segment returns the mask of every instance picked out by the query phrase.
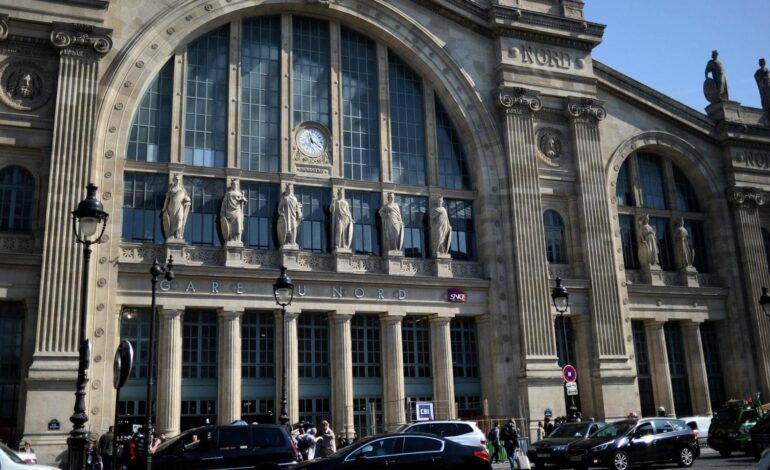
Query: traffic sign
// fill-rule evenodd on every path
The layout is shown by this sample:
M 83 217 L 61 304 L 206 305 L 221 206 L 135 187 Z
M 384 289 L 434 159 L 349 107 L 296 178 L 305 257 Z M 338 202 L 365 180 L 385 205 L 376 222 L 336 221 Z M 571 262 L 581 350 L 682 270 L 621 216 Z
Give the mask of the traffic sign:
M 564 380 L 569 383 L 571 382 L 575 382 L 575 381 L 577 377 L 576 369 L 571 365 L 568 364 L 564 366 L 562 371 Z
M 573 396 L 578 395 L 578 388 L 576 383 L 574 382 L 568 382 L 565 384 L 567 395 L 569 396 Z
M 426 421 L 434 419 L 433 412 L 433 402 L 417 402 L 416 405 L 416 421 Z
M 552 411 L 550 408 L 546 408 L 544 412 L 544 417 L 547 418 L 551 418 L 552 416 Z

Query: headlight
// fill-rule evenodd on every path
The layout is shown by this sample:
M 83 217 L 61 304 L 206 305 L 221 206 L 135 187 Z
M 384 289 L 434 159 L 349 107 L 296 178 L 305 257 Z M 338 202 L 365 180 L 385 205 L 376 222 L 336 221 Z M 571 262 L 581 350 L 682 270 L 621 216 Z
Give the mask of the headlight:
M 591 450 L 595 452 L 598 452 L 606 450 L 612 443 L 611 441 L 594 447 Z

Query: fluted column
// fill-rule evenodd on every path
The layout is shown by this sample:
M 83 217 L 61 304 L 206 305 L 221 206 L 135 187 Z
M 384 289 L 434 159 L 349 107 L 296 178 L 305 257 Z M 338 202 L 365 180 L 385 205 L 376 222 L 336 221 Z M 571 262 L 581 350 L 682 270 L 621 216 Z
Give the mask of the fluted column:
M 491 322 L 489 314 L 476 316 L 475 319 L 477 334 L 477 338 L 483 339 L 478 342 L 479 364 L 493 364 L 492 345 L 492 341 L 487 340 L 493 337 Z M 483 400 L 487 400 L 486 412 L 493 416 L 499 413 L 496 407 L 496 392 L 494 384 L 494 372 L 492 367 L 480 367 L 481 395 Z
M 589 315 L 571 315 L 569 319 L 574 328 L 575 346 L 577 358 L 574 359 L 578 376 L 581 412 L 584 417 L 596 416 L 596 407 L 594 401 L 593 386 L 592 379 L 593 375 L 591 358 L 593 355 L 594 339 L 592 323 Z
M 664 329 L 665 322 L 650 320 L 645 320 L 645 329 L 647 338 L 650 367 L 650 372 L 652 380 L 655 403 L 656 407 L 662 406 L 666 409 L 667 413 L 674 413 L 675 409 L 670 371 Z
M 454 419 L 456 415 L 453 370 L 453 363 L 451 347 L 451 333 L 450 328 L 451 316 L 432 316 L 430 320 L 433 381 L 433 395 L 436 419 Z
M 227 311 L 221 310 L 218 315 L 218 383 L 217 394 L 218 424 L 222 425 L 231 423 L 241 418 L 241 321 L 242 311 Z
M 700 322 L 687 321 L 682 323 L 684 338 L 689 385 L 694 414 L 710 414 L 712 413 L 707 373 L 700 331 Z
M 158 432 L 164 433 L 169 437 L 179 434 L 181 417 L 182 361 L 182 322 L 183 310 L 164 310 L 159 312 L 160 322 L 158 348 L 158 376 L 156 418 Z
M 402 333 L 402 325 L 403 315 L 387 315 L 380 316 L 381 332 L 381 352 L 383 364 L 383 400 L 384 426 L 386 431 L 391 430 L 406 422 L 405 409 L 404 375 Z
M 332 425 L 335 429 L 340 431 L 345 438 L 352 438 L 355 432 L 353 418 L 353 379 L 351 325 L 353 313 L 336 313 L 330 314 L 330 320 L 332 332 L 332 402 L 333 420 Z
M 741 265 L 741 276 L 745 291 L 746 309 L 753 338 L 755 366 L 753 368 L 758 385 L 763 397 L 770 397 L 770 325 L 758 302 L 763 287 L 770 287 L 770 276 L 767 268 L 759 210 L 767 201 L 762 191 L 750 188 L 732 188 L 728 193 L 728 200 L 733 203 L 732 208 L 736 228 Z
M 276 377 L 276 417 L 280 412 L 280 405 L 282 390 L 282 342 L 286 340 L 287 344 L 286 350 L 287 354 L 287 411 L 291 423 L 297 422 L 299 418 L 298 355 L 297 330 L 297 319 L 299 314 L 287 311 L 285 314 L 285 333 L 280 309 L 275 313 L 275 330 L 280 341 L 276 341 L 275 351 L 276 365 L 275 363 Z

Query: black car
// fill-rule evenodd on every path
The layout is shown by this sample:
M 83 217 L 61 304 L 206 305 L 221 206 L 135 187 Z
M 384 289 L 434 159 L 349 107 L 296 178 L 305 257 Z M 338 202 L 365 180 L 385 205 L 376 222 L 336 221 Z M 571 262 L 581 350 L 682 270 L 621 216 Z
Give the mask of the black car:
M 624 420 L 613 423 L 595 432 L 587 439 L 571 444 L 568 449 L 569 464 L 576 468 L 587 468 L 592 466 L 609 467 L 615 470 L 625 470 L 632 465 L 661 463 L 673 461 L 683 467 L 690 467 L 700 453 L 697 441 L 697 433 L 691 429 L 681 420 L 662 418 L 647 418 L 638 420 Z
M 592 433 L 605 426 L 605 422 L 580 422 L 578 423 L 566 423 L 561 425 L 557 428 L 546 438 L 540 441 L 531 444 L 527 452 L 528 459 L 537 467 L 541 468 L 547 464 L 560 465 L 568 464 L 567 453 L 568 445 L 572 443 L 586 438 Z
M 423 433 L 399 433 L 397 434 L 385 434 L 371 437 L 355 442 L 327 458 L 317 460 L 302 462 L 293 468 L 323 470 L 334 469 L 349 470 L 368 469 L 384 467 L 391 469 L 415 469 L 426 470 L 435 469 L 492 470 L 487 451 L 462 445 L 437 436 Z
M 759 460 L 764 450 L 770 448 L 770 413 L 765 413 L 748 432 L 750 438 L 748 444 L 748 451 L 758 460 Z
M 260 425 L 205 426 L 188 430 L 160 445 L 154 454 L 152 465 L 153 469 L 178 469 L 183 470 L 211 469 L 254 468 L 267 469 L 280 468 L 297 462 L 297 451 L 285 427 L 274 425 Z

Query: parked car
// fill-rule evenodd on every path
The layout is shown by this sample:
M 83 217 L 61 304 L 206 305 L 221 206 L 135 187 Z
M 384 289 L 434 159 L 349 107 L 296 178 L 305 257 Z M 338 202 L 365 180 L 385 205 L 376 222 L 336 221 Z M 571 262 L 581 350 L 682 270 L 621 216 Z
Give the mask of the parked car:
M 770 413 L 765 413 L 749 431 L 749 439 L 748 450 L 758 461 L 766 449 L 770 449 Z
M 293 468 L 300 469 L 327 470 L 333 469 L 350 470 L 367 469 L 383 467 L 428 470 L 432 469 L 451 470 L 491 470 L 490 456 L 486 450 L 462 445 L 456 442 L 430 434 L 408 432 L 377 435 L 355 442 L 327 458 L 302 462 Z
M 4 444 L 0 443 L 0 469 L 5 470 L 57 470 L 56 467 L 36 464 L 28 464 L 13 451 Z
M 256 468 L 265 469 L 280 468 L 297 462 L 297 450 L 285 427 L 274 425 L 230 425 L 228 426 L 207 426 L 191 429 L 161 444 L 153 455 L 152 464 L 153 469 L 176 469 L 183 470 L 237 468 Z
M 712 421 L 708 435 L 708 445 L 719 452 L 722 457 L 728 457 L 735 451 L 751 452 L 749 445 L 749 431 L 756 423 L 760 416 L 761 407 L 740 400 L 731 400 L 716 413 Z
M 18 451 L 17 450 L 16 455 L 20 458 L 27 464 L 37 464 L 38 462 L 36 455 L 33 451 L 27 452 L 22 449 Z
M 700 453 L 695 431 L 691 429 L 681 420 L 662 418 L 647 418 L 638 420 L 623 420 L 610 424 L 595 432 L 586 439 L 571 444 L 568 449 L 569 463 L 576 468 L 587 468 L 593 466 L 609 467 L 615 470 L 626 470 L 631 465 L 665 463 L 673 460 L 682 467 L 691 467 Z
M 586 438 L 592 433 L 605 426 L 605 422 L 581 422 L 577 423 L 566 423 L 561 425 L 543 440 L 533 443 L 527 452 L 528 458 L 538 469 L 547 464 L 560 465 L 564 465 L 568 463 L 567 454 L 568 445 L 572 443 Z
M 411 433 L 416 432 L 431 434 L 445 438 L 463 445 L 482 448 L 486 448 L 486 437 L 483 431 L 472 421 L 456 421 L 449 420 L 445 421 L 435 421 L 408 423 L 399 427 L 395 432 Z
M 698 437 L 697 435 L 698 442 L 701 447 L 707 445 L 708 433 L 711 423 L 713 417 L 707 416 L 695 416 L 691 417 L 677 418 L 682 420 L 692 429 L 698 432 Z

